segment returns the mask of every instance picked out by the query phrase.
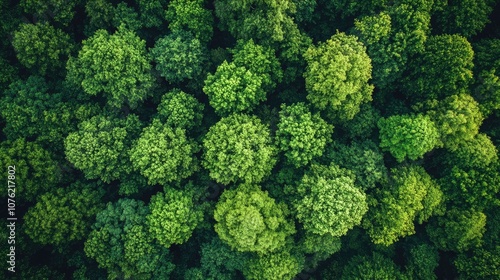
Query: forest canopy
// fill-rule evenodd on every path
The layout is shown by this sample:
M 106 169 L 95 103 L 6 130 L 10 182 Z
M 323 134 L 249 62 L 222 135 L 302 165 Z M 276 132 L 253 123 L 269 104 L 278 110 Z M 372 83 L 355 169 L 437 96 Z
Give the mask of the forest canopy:
M 0 279 L 159 279 L 213 280 L 372 279 L 500 279 L 500 158 L 500 1 L 492 0 L 352 0 L 23 0 L 19 1 L 0 0 L 0 160 L 4 191 L 0 192 L 2 211 L 8 211 L 7 226 L 0 231 L 3 269 Z

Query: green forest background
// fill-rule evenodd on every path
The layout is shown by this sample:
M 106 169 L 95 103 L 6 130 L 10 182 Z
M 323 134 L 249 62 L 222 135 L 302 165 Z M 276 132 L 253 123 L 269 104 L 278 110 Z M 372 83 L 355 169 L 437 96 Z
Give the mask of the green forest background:
M 7 210 L 7 166 L 16 165 L 16 273 L 3 270 L 3 279 L 391 279 L 500 279 L 500 164 L 497 157 L 500 140 L 500 21 L 500 1 L 488 0 L 170 0 L 0 0 L 0 126 L 1 130 L 0 157 L 4 190 L 0 192 L 2 212 Z M 1 241 L 4 267 L 10 245 Z M 6 241 L 9 233 L 4 226 L 1 239 Z

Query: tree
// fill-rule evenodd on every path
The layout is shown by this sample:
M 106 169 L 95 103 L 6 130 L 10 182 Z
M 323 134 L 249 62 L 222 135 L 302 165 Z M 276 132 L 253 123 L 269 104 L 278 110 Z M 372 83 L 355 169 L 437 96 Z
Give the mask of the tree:
M 79 4 L 80 0 L 72 0 L 68 1 L 58 0 L 48 0 L 44 1 L 30 0 L 23 0 L 19 3 L 26 13 L 31 14 L 39 18 L 47 20 L 50 19 L 62 24 L 68 26 L 72 20 L 74 16 L 75 7 Z
M 168 279 L 170 274 L 174 267 L 170 260 L 170 255 L 168 249 L 154 242 L 152 235 L 149 235 L 145 217 L 150 213 L 148 207 L 143 202 L 130 199 L 121 199 L 112 204 L 110 202 L 105 209 L 97 214 L 96 221 L 91 232 L 86 240 L 84 249 L 87 256 L 96 260 L 99 266 L 108 270 L 108 279 L 128 278 L 155 278 Z
M 442 179 L 443 190 L 445 191 L 447 200 L 452 204 L 458 206 L 462 206 L 466 205 L 472 209 L 478 209 L 480 210 L 500 206 L 500 200 L 497 195 L 500 191 L 500 164 L 498 161 L 487 166 L 472 168 L 462 168 L 458 166 L 454 166 L 449 173 L 449 174 Z
M 361 223 L 361 219 L 368 209 L 366 199 L 366 195 L 354 185 L 355 178 L 352 172 L 341 168 L 334 164 L 328 167 L 313 164 L 309 172 L 304 175 L 297 188 L 297 191 L 302 198 L 294 203 L 297 218 L 302 223 L 305 230 L 318 235 L 329 234 L 334 237 L 339 237 L 346 234 L 348 230 Z
M 428 116 L 419 115 L 394 115 L 387 118 L 380 118 L 377 124 L 379 128 L 380 138 L 380 148 L 384 151 L 389 151 L 393 157 L 395 157 L 398 162 L 402 162 L 406 158 L 413 160 L 422 158 L 424 154 L 430 151 L 440 144 L 439 139 L 439 134 L 435 124 Z
M 287 218 L 289 212 L 285 204 L 276 203 L 274 199 L 268 196 L 267 192 L 262 191 L 258 185 L 244 184 L 235 189 L 225 190 L 219 199 L 214 212 L 215 223 L 215 230 L 218 234 L 220 239 L 224 241 L 234 249 L 241 252 L 255 252 L 261 254 L 275 252 L 284 246 L 287 238 L 295 232 L 294 226 L 291 220 Z
M 493 8 L 495 1 L 489 0 L 470 0 L 460 1 L 452 0 L 440 11 L 436 12 L 437 25 L 438 29 L 447 34 L 459 34 L 469 38 L 483 30 L 487 23 L 489 23 L 489 16 L 493 10 Z
M 313 115 L 304 103 L 297 103 L 289 106 L 284 104 L 281 106 L 280 119 L 276 133 L 276 139 L 279 149 L 283 152 L 288 161 L 296 167 L 301 167 L 306 165 L 315 157 L 321 156 L 326 145 L 330 140 L 331 135 L 333 131 L 333 126 L 325 122 L 318 113 Z
M 376 190 L 373 196 L 374 200 L 371 204 L 367 214 L 363 222 L 363 226 L 367 231 L 373 243 L 388 246 L 397 241 L 400 237 L 404 237 L 415 233 L 414 222 L 416 220 L 420 223 L 428 220 L 431 216 L 442 213 L 442 204 L 443 196 L 439 186 L 436 183 L 425 171 L 422 167 L 418 166 L 396 168 L 391 170 L 392 175 L 389 182 L 380 189 Z
M 137 4 L 139 9 L 140 15 L 139 20 L 143 23 L 145 27 L 160 27 L 165 19 L 164 11 L 166 8 L 168 1 L 166 0 L 134 0 Z
M 493 69 L 489 71 L 484 71 L 479 74 L 476 80 L 476 86 L 473 95 L 474 99 L 478 101 L 480 109 L 482 114 L 486 117 L 490 115 L 494 112 L 500 110 L 500 79 L 496 72 L 497 71 Z
M 21 201 L 34 201 L 40 195 L 48 191 L 61 180 L 61 171 L 57 162 L 53 159 L 53 155 L 45 150 L 37 144 L 20 138 L 14 141 L 7 140 L 0 143 L 0 163 L 7 172 L 8 166 L 14 166 L 8 170 L 15 170 L 14 179 L 6 177 L 5 178 L 12 182 L 9 185 L 15 184 L 15 189 L 17 192 L 16 197 L 22 195 Z M 7 190 L 1 196 L 3 198 L 7 197 Z
M 193 156 L 198 150 L 198 145 L 193 141 L 187 138 L 185 134 L 185 130 L 178 128 L 173 129 L 167 125 L 163 124 L 157 119 L 153 119 L 152 123 L 144 129 L 139 139 L 135 141 L 130 151 L 130 160 L 135 170 L 137 170 L 148 179 L 148 184 L 166 184 L 173 181 L 177 181 L 190 176 L 193 172 L 197 170 L 197 159 Z
M 472 140 L 477 134 L 482 123 L 483 119 L 478 103 L 468 94 L 460 94 L 450 96 L 438 103 L 435 109 L 426 112 L 435 123 L 438 130 L 441 136 L 441 140 L 447 149 L 454 150 L 463 142 Z
M 433 245 L 425 244 L 416 245 L 410 248 L 409 253 L 409 258 L 408 263 L 406 268 L 409 274 L 413 275 L 413 279 L 429 280 L 437 279 L 434 271 L 438 267 L 439 263 L 439 256 L 438 251 Z
M 421 0 L 423 1 L 399 1 L 378 14 L 370 15 L 371 12 L 362 17 L 355 19 L 355 26 L 353 33 L 359 37 L 360 41 L 366 45 L 368 54 L 372 60 L 373 70 L 373 82 L 376 87 L 385 90 L 393 90 L 398 86 L 396 83 L 403 75 L 407 67 L 408 61 L 412 57 L 419 54 L 424 50 L 424 46 L 430 31 L 431 9 L 434 1 Z M 362 7 L 368 6 L 363 3 Z
M 428 38 L 425 45 L 425 50 L 422 55 L 413 60 L 410 64 L 410 72 L 404 80 L 404 90 L 408 96 L 415 100 L 423 101 L 427 99 L 438 98 L 442 98 L 465 91 L 472 80 L 473 57 L 474 53 L 472 47 L 466 38 L 456 35 L 435 35 Z
M 459 254 L 457 259 L 454 262 L 455 265 L 459 273 L 461 279 L 495 279 L 500 277 L 500 265 L 499 261 L 500 257 L 500 246 L 496 246 L 493 250 L 489 250 L 482 248 L 475 249 L 470 252 L 466 252 Z
M 157 40 L 154 47 L 150 51 L 153 58 L 156 63 L 156 68 L 165 79 L 171 83 L 178 83 L 184 80 L 199 79 L 203 71 L 204 65 L 207 60 L 206 54 L 201 41 L 195 37 L 190 33 L 182 30 L 175 33 L 170 34 Z
M 119 28 L 112 36 L 106 30 L 99 30 L 95 32 L 93 36 L 82 42 L 83 46 L 79 53 L 77 58 L 70 57 L 67 65 L 68 73 L 66 77 L 68 81 L 76 86 L 81 86 L 85 93 L 94 96 L 102 93 L 107 98 L 110 106 L 119 108 L 125 103 L 131 107 L 135 107 L 148 96 L 153 85 L 153 79 L 150 72 L 151 67 L 150 60 L 145 47 L 145 41 L 141 39 L 132 32 L 123 28 Z
M 270 0 L 260 1 L 252 0 L 243 2 L 232 0 L 217 0 L 215 3 L 215 15 L 219 18 L 221 23 L 220 28 L 224 30 L 228 30 L 235 38 L 247 40 L 251 38 L 264 41 L 269 40 L 273 42 L 278 42 L 283 41 L 286 34 L 286 27 L 294 22 L 292 17 L 295 12 L 295 6 L 292 0 Z
M 210 105 L 214 108 L 216 113 L 221 116 L 226 116 L 232 113 L 248 112 L 262 101 L 266 100 L 266 93 L 262 87 L 262 76 L 254 73 L 243 66 L 238 66 L 234 63 L 228 63 L 225 61 L 218 66 L 216 72 L 207 76 L 203 90 L 209 96 Z
M 97 189 L 95 184 L 86 184 L 78 182 L 67 188 L 59 188 L 41 195 L 34 206 L 30 208 L 23 218 L 25 222 L 24 227 L 25 233 L 36 242 L 45 245 L 49 244 L 57 246 L 67 245 L 71 242 L 83 239 L 90 231 L 90 226 L 95 215 L 105 207 L 101 201 L 104 191 Z
M 157 110 L 158 112 L 158 116 L 162 123 L 173 128 L 180 128 L 188 130 L 200 125 L 203 117 L 204 104 L 200 103 L 195 97 L 184 92 L 178 89 L 175 89 L 163 95 Z
M 133 138 L 137 137 L 140 131 L 141 123 L 136 115 L 131 114 L 125 119 L 121 119 L 101 115 L 95 116 L 79 124 L 79 130 L 68 135 L 64 141 L 66 158 L 78 169 L 83 171 L 87 179 L 94 179 L 99 178 L 103 181 L 108 183 L 130 173 L 132 169 L 127 152 L 130 148 L 131 144 Z
M 283 75 L 280 63 L 276 57 L 273 49 L 268 47 L 264 47 L 255 43 L 252 38 L 247 41 L 243 40 L 238 40 L 236 46 L 231 51 L 233 55 L 232 61 L 235 65 L 244 67 L 253 73 L 261 76 L 262 82 L 262 88 L 267 92 L 271 92 L 275 89 L 277 84 L 281 82 Z
M 199 279 L 230 280 L 237 278 L 238 276 L 237 272 L 242 270 L 246 265 L 248 261 L 251 257 L 251 253 L 245 252 L 241 252 L 231 249 L 231 247 L 222 241 L 216 236 L 209 242 L 201 245 L 201 260 L 200 258 L 201 269 L 203 276 Z
M 363 139 L 368 138 L 376 130 L 377 126 L 377 122 L 381 116 L 381 112 L 369 103 L 364 103 L 360 105 L 360 112 L 355 115 L 353 119 L 346 121 L 341 122 L 337 127 L 341 131 L 336 135 L 340 136 L 341 135 L 348 138 L 353 139 Z
M 448 209 L 444 216 L 440 216 L 432 219 L 426 228 L 428 236 L 438 249 L 446 251 L 464 252 L 470 249 L 472 249 L 481 245 L 481 239 L 485 230 L 486 220 L 486 216 L 481 212 L 473 210 L 464 210 L 456 208 Z
M 329 146 L 325 152 L 325 157 L 328 161 L 338 165 L 343 168 L 350 170 L 354 173 L 356 179 L 355 181 L 356 185 L 365 191 L 375 187 L 376 183 L 380 183 L 387 179 L 388 173 L 387 169 L 384 164 L 383 155 L 376 144 L 373 142 L 368 140 L 363 142 L 352 142 L 351 145 L 347 145 L 336 142 Z
M 36 24 L 21 24 L 19 28 L 14 32 L 12 44 L 16 52 L 16 56 L 22 65 L 36 73 L 44 76 L 48 71 L 52 74 L 58 74 L 58 72 L 64 65 L 73 48 L 73 45 L 68 34 L 59 29 L 57 29 L 47 23 L 38 23 Z
M 195 206 L 192 195 L 188 192 L 167 188 L 164 193 L 158 193 L 152 197 L 149 206 L 151 213 L 146 217 L 148 224 L 150 233 L 157 239 L 160 244 L 168 248 L 173 244 L 181 244 L 187 241 L 191 236 L 194 229 L 203 218 L 203 213 L 200 208 Z
M 234 114 L 222 119 L 210 128 L 203 141 L 203 165 L 210 173 L 210 177 L 219 183 L 226 185 L 232 182 L 258 183 L 262 181 L 265 176 L 269 175 L 276 161 L 275 157 L 276 149 L 272 144 L 268 127 L 261 123 L 260 120 L 253 116 Z
M 338 33 L 325 42 L 319 43 L 318 47 L 312 46 L 304 53 L 304 57 L 307 63 L 307 67 L 304 76 L 308 93 L 307 98 L 316 108 L 323 110 L 328 109 L 337 118 L 341 120 L 351 120 L 359 111 L 359 107 L 361 104 L 372 100 L 373 86 L 367 83 L 371 76 L 371 61 L 366 53 L 366 49 L 362 43 L 361 44 L 355 36 Z
M 442 161 L 451 166 L 456 166 L 462 169 L 470 169 L 486 167 L 498 160 L 498 150 L 491 140 L 489 136 L 483 133 L 478 133 L 473 139 L 461 142 L 456 149 L 450 152 Z
M 261 256 L 257 256 L 249 260 L 248 263 L 243 272 L 245 279 L 254 280 L 262 279 L 291 280 L 302 270 L 301 261 L 297 257 L 292 255 L 287 251 L 284 251 L 276 253 L 272 253 Z
M 43 78 L 35 76 L 31 76 L 25 81 L 20 80 L 11 84 L 0 101 L 1 115 L 6 122 L 5 128 L 3 130 L 8 139 L 14 140 L 18 138 L 36 139 L 41 143 L 59 146 L 62 144 L 63 139 L 68 133 L 76 128 L 74 111 L 75 105 L 63 102 L 63 95 L 59 93 L 50 93 L 48 85 Z
M 169 2 L 165 17 L 169 24 L 169 29 L 174 32 L 183 30 L 190 31 L 198 40 L 204 44 L 208 43 L 211 40 L 213 32 L 213 17 L 211 11 L 204 8 L 204 0 L 173 0 Z
M 395 280 L 398 279 L 405 279 L 405 276 L 392 260 L 388 258 L 377 252 L 373 252 L 371 256 L 369 255 L 364 256 L 360 255 L 354 256 L 347 264 L 343 269 L 341 280 L 356 279 L 372 279 L 379 280 L 386 279 L 384 280 L 391 279 Z

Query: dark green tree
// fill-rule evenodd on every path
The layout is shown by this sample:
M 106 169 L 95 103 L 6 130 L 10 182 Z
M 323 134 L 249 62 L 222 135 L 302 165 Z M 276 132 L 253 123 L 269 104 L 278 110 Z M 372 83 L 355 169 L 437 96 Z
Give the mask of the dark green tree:
M 377 183 L 381 183 L 387 178 L 388 174 L 387 168 L 385 167 L 382 153 L 374 142 L 368 140 L 363 142 L 352 142 L 351 145 L 347 145 L 335 142 L 327 148 L 324 157 L 329 161 L 353 172 L 356 178 L 355 182 L 357 186 L 366 191 L 375 187 Z
M 454 262 L 455 265 L 459 273 L 461 279 L 473 280 L 474 279 L 496 279 L 500 277 L 500 246 L 497 246 L 491 250 L 489 250 L 482 248 L 475 249 L 469 252 L 465 252 L 458 255 L 458 258 Z
M 438 249 L 446 251 L 464 252 L 466 251 L 480 246 L 482 242 L 481 239 L 485 231 L 486 219 L 486 215 L 481 212 L 473 210 L 464 210 L 456 208 L 448 209 L 444 216 L 440 216 L 432 219 L 426 228 L 429 237 Z
M 275 163 L 276 148 L 272 145 L 271 141 L 269 128 L 265 125 L 257 118 L 253 116 L 234 114 L 230 116 L 222 119 L 210 128 L 203 141 L 203 165 L 210 173 L 210 177 L 219 183 L 226 185 L 233 182 L 260 183 L 265 177 L 269 175 Z
M 170 254 L 168 249 L 156 243 L 149 231 L 146 222 L 146 217 L 149 213 L 149 209 L 143 202 L 130 199 L 121 199 L 114 203 L 109 203 L 105 209 L 97 214 L 96 221 L 91 232 L 87 238 L 84 249 L 87 256 L 97 261 L 99 267 L 107 269 L 108 273 L 108 279 L 132 278 L 137 279 L 149 279 L 153 278 L 162 279 L 168 279 L 170 274 L 174 267 L 170 260 Z
M 406 279 L 406 277 L 391 259 L 388 258 L 377 252 L 373 252 L 371 256 L 369 255 L 364 256 L 358 255 L 351 258 L 347 265 L 342 269 L 342 276 L 340 279 L 344 280 L 353 279 L 395 280 Z
M 45 245 L 49 244 L 57 246 L 66 245 L 73 241 L 82 240 L 90 231 L 90 227 L 96 214 L 104 208 L 104 203 L 102 203 L 103 189 L 99 190 L 95 184 L 86 184 L 78 182 L 66 188 L 59 188 L 41 195 L 37 200 L 37 204 L 30 208 L 23 218 L 25 222 L 24 227 L 25 233 L 36 242 Z
M 36 24 L 21 24 L 18 29 L 14 32 L 12 44 L 16 52 L 16 56 L 21 64 L 35 73 L 44 75 L 48 72 L 51 74 L 58 74 L 58 71 L 65 66 L 65 63 L 74 47 L 68 34 L 59 29 L 57 29 L 47 23 L 38 23 Z
M 76 7 L 80 2 L 82 0 L 46 0 L 42 1 L 32 0 L 21 0 L 20 5 L 26 13 L 31 14 L 41 19 L 48 20 L 53 20 L 66 26 L 70 24 L 74 16 Z
M 444 33 L 449 34 L 459 34 L 469 38 L 482 30 L 490 21 L 489 16 L 493 10 L 493 8 L 495 1 L 489 0 L 454 0 L 448 1 L 447 5 L 441 10 L 436 13 L 437 25 L 438 29 Z
M 252 38 L 258 40 L 278 42 L 283 41 L 287 32 L 286 28 L 294 23 L 292 17 L 295 12 L 295 6 L 292 0 L 268 0 L 262 1 L 252 0 L 248 1 L 226 0 L 217 0 L 215 3 L 215 14 L 220 20 L 220 27 L 224 30 L 228 30 L 235 38 L 247 40 Z
M 201 41 L 188 32 L 182 30 L 168 35 L 157 40 L 154 47 L 150 51 L 154 60 L 156 63 L 156 68 L 160 73 L 168 82 L 176 84 L 184 80 L 200 79 L 200 75 L 203 73 L 204 63 L 208 60 Z
M 439 264 L 439 256 L 437 248 L 431 245 L 423 243 L 425 244 L 415 245 L 409 249 L 408 264 L 406 265 L 407 273 L 413 277 L 412 279 L 431 280 L 437 279 L 435 271 Z
M 462 168 L 458 166 L 454 166 L 449 173 L 449 174 L 442 179 L 443 190 L 445 191 L 446 197 L 449 202 L 458 206 L 462 206 L 466 205 L 472 209 L 481 209 L 500 206 L 500 200 L 497 195 L 500 191 L 500 164 L 498 161 L 487 166 L 471 168 Z
M 410 73 L 405 77 L 403 90 L 412 99 L 421 101 L 434 98 L 443 98 L 447 96 L 464 92 L 467 88 L 472 80 L 473 57 L 474 53 L 471 45 L 466 38 L 456 35 L 440 35 L 430 36 L 426 42 L 424 52 L 410 63 Z
M 169 2 L 165 17 L 169 24 L 169 29 L 174 32 L 180 31 L 182 30 L 189 31 L 201 42 L 205 44 L 211 40 L 213 32 L 213 20 L 212 12 L 204 7 L 206 1 L 202 0 L 173 0 Z
M 108 183 L 121 177 L 131 172 L 132 168 L 127 152 L 130 149 L 132 140 L 140 134 L 141 124 L 137 116 L 131 114 L 125 119 L 121 119 L 99 115 L 94 117 L 79 124 L 79 130 L 68 135 L 64 141 L 66 158 L 78 169 L 83 171 L 87 179 L 94 179 L 99 178 L 103 181 Z

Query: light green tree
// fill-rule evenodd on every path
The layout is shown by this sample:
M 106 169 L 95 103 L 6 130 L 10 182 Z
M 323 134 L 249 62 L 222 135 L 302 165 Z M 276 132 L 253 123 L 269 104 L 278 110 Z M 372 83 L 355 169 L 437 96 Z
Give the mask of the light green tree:
M 243 271 L 245 278 L 251 280 L 267 279 L 272 280 L 292 280 L 302 269 L 301 260 L 287 251 L 281 251 L 283 252 L 272 253 L 260 256 L 257 256 L 249 260 Z
M 157 108 L 158 114 L 158 118 L 165 124 L 173 128 L 182 128 L 188 130 L 200 125 L 203 117 L 204 104 L 200 103 L 195 97 L 178 89 L 173 89 L 173 90 L 163 95 L 160 103 Z
M 329 234 L 334 237 L 339 237 L 346 234 L 348 230 L 361 223 L 362 218 L 368 209 L 368 205 L 366 201 L 366 195 L 354 185 L 355 177 L 352 172 L 341 168 L 334 164 L 327 167 L 313 164 L 310 169 L 304 176 L 297 187 L 297 191 L 301 198 L 294 203 L 297 218 L 302 223 L 305 230 L 315 234 L 322 235 Z
M 231 51 L 233 55 L 232 62 L 237 66 L 242 66 L 244 67 L 253 73 L 262 77 L 262 86 L 265 92 L 272 92 L 283 77 L 283 72 L 280 63 L 275 55 L 275 51 L 271 48 L 262 46 L 255 43 L 252 38 L 247 41 L 243 40 L 238 40 L 236 46 Z
M 417 115 L 396 115 L 380 119 L 377 124 L 379 128 L 380 142 L 380 148 L 384 151 L 389 151 L 394 158 L 400 163 L 407 158 L 411 160 L 422 158 L 424 154 L 441 144 L 439 140 L 440 135 L 434 122 L 427 116 L 419 114 Z
M 149 206 L 151 213 L 146 217 L 150 232 L 157 241 L 162 245 L 168 248 L 173 244 L 181 244 L 187 241 L 191 236 L 194 229 L 203 218 L 203 213 L 201 209 L 195 205 L 192 194 L 186 191 L 181 191 L 169 188 L 166 188 L 165 192 L 154 195 L 151 199 Z
M 318 46 L 312 46 L 304 53 L 304 57 L 307 63 L 307 67 L 304 76 L 308 93 L 307 98 L 316 108 L 323 110 L 328 109 L 337 118 L 341 120 L 351 120 L 359 111 L 359 106 L 363 103 L 371 101 L 372 97 L 373 86 L 368 83 L 371 78 L 371 70 L 372 72 L 371 60 L 367 55 L 365 46 L 354 36 L 343 33 L 337 33 L 325 42 L 318 43 Z
M 274 199 L 268 196 L 267 192 L 261 190 L 259 186 L 249 184 L 239 185 L 236 189 L 225 190 L 219 199 L 214 212 L 215 223 L 215 230 L 218 234 L 220 239 L 224 241 L 234 249 L 243 252 L 255 252 L 261 254 L 275 252 L 284 246 L 287 238 L 295 232 L 294 226 L 291 220 L 288 218 L 289 212 L 285 204 L 280 203 L 276 203 Z
M 222 119 L 210 128 L 203 141 L 203 165 L 210 173 L 210 177 L 219 183 L 226 185 L 233 182 L 259 183 L 270 174 L 271 170 L 276 162 L 275 156 L 276 150 L 271 141 L 269 128 L 254 116 L 234 114 Z
M 237 66 L 234 62 L 229 63 L 225 61 L 218 66 L 216 72 L 207 76 L 203 90 L 208 95 L 210 104 L 218 115 L 222 116 L 226 116 L 232 113 L 248 112 L 262 101 L 266 100 L 266 93 L 262 87 L 263 81 L 263 77 L 249 70 L 243 66 Z
M 157 119 L 153 119 L 152 123 L 144 129 L 139 139 L 135 141 L 130 151 L 130 160 L 135 170 L 137 170 L 148 179 L 148 184 L 166 184 L 170 182 L 177 181 L 190 176 L 198 168 L 197 163 L 198 162 L 194 155 L 198 150 L 198 146 L 194 141 L 187 138 L 184 129 L 178 128 L 173 129 L 167 125 L 163 124 Z
M 441 140 L 447 149 L 454 150 L 463 142 L 472 140 L 477 134 L 482 123 L 483 117 L 478 103 L 469 94 L 460 94 L 456 95 L 452 95 L 439 102 L 435 109 L 428 110 L 427 114 L 434 122 L 441 136 Z
M 391 170 L 391 181 L 382 188 L 375 191 L 369 210 L 363 222 L 363 226 L 375 244 L 382 244 L 387 246 L 397 241 L 399 238 L 414 234 L 415 232 L 414 221 L 421 223 L 428 220 L 431 215 L 442 214 L 442 204 L 443 196 L 439 186 L 425 171 L 421 166 L 411 166 L 409 167 L 402 167 Z

